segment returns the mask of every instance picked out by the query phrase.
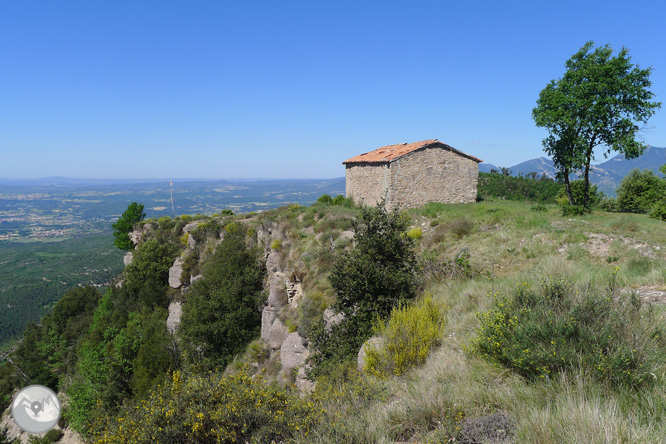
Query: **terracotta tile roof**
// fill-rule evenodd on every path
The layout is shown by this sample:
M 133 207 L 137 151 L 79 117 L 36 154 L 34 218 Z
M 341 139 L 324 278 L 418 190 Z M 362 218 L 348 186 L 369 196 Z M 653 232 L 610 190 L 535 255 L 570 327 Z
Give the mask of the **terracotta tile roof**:
M 422 148 L 438 146 L 456 153 L 460 155 L 471 159 L 477 162 L 482 162 L 482 160 L 458 150 L 435 139 L 430 139 L 422 141 L 409 143 L 390 145 L 382 147 L 370 152 L 355 156 L 343 162 L 343 164 L 358 163 L 386 163 L 391 162 L 405 155 Z

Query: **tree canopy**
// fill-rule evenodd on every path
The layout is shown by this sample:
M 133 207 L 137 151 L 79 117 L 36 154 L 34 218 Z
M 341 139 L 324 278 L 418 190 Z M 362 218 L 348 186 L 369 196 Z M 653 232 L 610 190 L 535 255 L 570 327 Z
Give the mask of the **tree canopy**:
M 115 246 L 122 250 L 130 250 L 135 246 L 129 237 L 129 232 L 131 232 L 135 223 L 142 221 L 146 215 L 143 211 L 145 206 L 136 202 L 132 202 L 118 220 L 117 222 L 112 225 L 114 230 L 113 234 L 115 238 L 114 243 Z
M 532 116 L 537 126 L 545 128 L 549 134 L 543 141 L 544 151 L 551 156 L 559 172 L 559 176 L 565 183 L 566 193 L 570 204 L 589 206 L 589 171 L 595 147 L 602 147 L 605 158 L 612 150 L 621 153 L 628 159 L 640 156 L 647 146 L 636 138 L 641 128 L 638 123 L 645 124 L 660 106 L 660 102 L 650 101 L 655 96 L 649 89 L 651 85 L 650 76 L 652 68 L 641 69 L 631 62 L 628 49 L 622 48 L 614 57 L 612 48 L 608 45 L 594 48 L 594 42 L 589 41 L 565 63 L 566 71 L 562 78 L 551 81 L 541 92 Z M 583 202 L 576 202 L 572 194 L 569 179 L 570 173 L 583 171 L 584 184 Z

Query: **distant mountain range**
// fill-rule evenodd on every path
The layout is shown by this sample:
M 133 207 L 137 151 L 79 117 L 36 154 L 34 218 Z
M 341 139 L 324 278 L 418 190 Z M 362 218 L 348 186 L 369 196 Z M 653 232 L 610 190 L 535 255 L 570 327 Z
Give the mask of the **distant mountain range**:
M 657 169 L 666 162 L 666 148 L 648 146 L 643 155 L 635 159 L 627 160 L 624 155 L 619 154 L 605 162 L 591 166 L 590 179 L 593 184 L 597 185 L 599 190 L 611 196 L 615 196 L 615 191 L 624 177 L 634 168 L 649 169 L 662 176 Z M 551 159 L 544 157 L 540 157 L 509 167 L 512 176 L 524 175 L 535 172 L 540 176 L 544 174 L 548 177 L 554 178 L 557 171 Z M 499 167 L 491 164 L 481 163 L 479 167 L 479 172 L 489 172 L 493 169 L 500 171 Z

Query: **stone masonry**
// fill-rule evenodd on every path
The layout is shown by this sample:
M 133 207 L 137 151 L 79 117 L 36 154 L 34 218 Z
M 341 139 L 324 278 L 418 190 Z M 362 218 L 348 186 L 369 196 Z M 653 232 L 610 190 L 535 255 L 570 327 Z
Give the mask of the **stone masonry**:
M 474 202 L 477 196 L 478 164 L 482 161 L 436 140 L 426 140 L 409 144 L 390 145 L 355 157 L 343 162 L 346 166 L 346 194 L 356 202 L 368 205 L 375 205 L 380 199 L 385 198 L 389 208 L 397 207 L 408 208 L 417 207 L 429 202 L 454 203 Z

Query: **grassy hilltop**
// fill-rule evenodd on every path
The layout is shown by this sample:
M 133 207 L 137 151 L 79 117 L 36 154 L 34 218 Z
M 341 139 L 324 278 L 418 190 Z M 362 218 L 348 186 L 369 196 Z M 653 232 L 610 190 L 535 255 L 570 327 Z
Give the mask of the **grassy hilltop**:
M 362 210 L 344 205 L 286 206 L 259 214 L 202 217 L 196 230 L 185 236 L 182 228 L 194 218 L 149 220 L 155 227 L 133 271 L 125 270 L 127 290 L 114 289 L 104 295 L 81 291 L 62 303 L 82 307 L 69 323 L 64 306 L 43 323 L 51 336 L 29 329 L 39 351 L 56 342 L 63 352 L 32 373 L 70 395 L 67 423 L 98 442 L 175 442 L 186 437 L 189 442 L 231 442 L 235 439 L 313 443 L 360 442 L 530 442 L 553 443 L 662 442 L 666 432 L 664 313 L 666 298 L 666 224 L 644 215 L 597 212 L 583 216 L 563 217 L 558 206 L 498 200 L 456 205 L 431 204 L 400 214 L 417 257 L 416 298 L 367 333 L 385 337 L 382 348 L 370 351 L 365 372 L 356 371 L 356 355 L 320 365 L 313 360 L 315 391 L 299 395 L 290 385 L 295 375 L 284 376 L 256 329 L 238 355 L 218 355 L 215 361 L 195 358 L 202 349 L 188 349 L 187 342 L 201 330 L 174 337 L 165 332 L 166 304 L 173 299 L 182 300 L 184 309 L 212 280 L 182 295 L 159 280 L 147 287 L 138 268 L 144 259 L 161 277 L 179 250 L 183 251 L 190 235 L 198 242 L 183 270 L 188 278 L 215 266 L 218 232 L 242 233 L 249 249 L 278 252 L 280 268 L 303 285 L 303 299 L 297 307 L 286 305 L 277 314 L 290 331 L 304 336 L 314 352 L 318 319 L 336 297 L 329 277 L 344 253 L 356 247 L 348 234 Z M 0 383 L 8 381 L 9 366 L 0 367 Z M 164 259 L 162 264 L 150 262 L 151 253 Z M 216 280 L 223 283 L 229 276 L 222 270 Z M 23 349 L 23 360 L 36 359 Z M 267 290 L 257 296 L 265 301 Z

